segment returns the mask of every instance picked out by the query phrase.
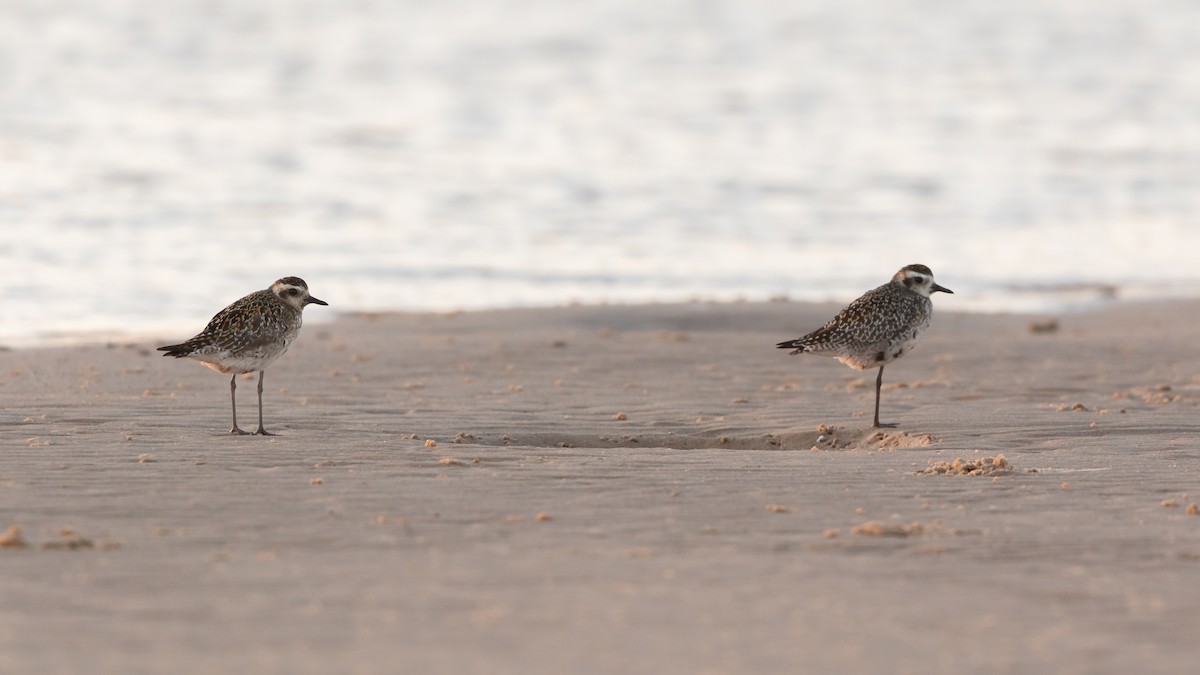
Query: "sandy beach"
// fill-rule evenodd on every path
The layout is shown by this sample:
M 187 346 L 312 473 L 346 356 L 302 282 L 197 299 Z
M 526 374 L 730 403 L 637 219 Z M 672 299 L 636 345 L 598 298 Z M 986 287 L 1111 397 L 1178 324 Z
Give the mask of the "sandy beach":
M 874 377 L 825 358 L 790 356 L 772 346 L 823 324 L 838 308 L 789 302 L 580 307 L 467 313 L 354 315 L 305 328 L 292 350 L 266 372 L 266 425 L 277 437 L 230 437 L 227 379 L 193 362 L 164 359 L 152 349 L 188 335 L 71 348 L 0 350 L 0 541 L 0 672 L 533 673 L 745 673 L 1184 672 L 1195 667 L 1200 563 L 1200 365 L 1195 348 L 1200 302 L 1119 305 L 1092 313 L 1051 317 L 954 313 L 943 300 L 919 347 L 885 371 L 881 417 L 897 428 L 870 430 Z M 239 381 L 240 422 L 254 428 L 254 379 Z

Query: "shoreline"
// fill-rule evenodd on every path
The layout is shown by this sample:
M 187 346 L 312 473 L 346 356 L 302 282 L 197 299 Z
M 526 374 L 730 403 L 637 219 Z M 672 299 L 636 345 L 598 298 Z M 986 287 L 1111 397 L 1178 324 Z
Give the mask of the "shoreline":
M 19 526 L 24 547 L 0 547 L 10 573 L 0 582 L 0 671 L 387 672 L 397 667 L 432 673 L 904 671 L 1178 672 L 1193 663 L 1192 613 L 1200 600 L 1200 517 L 1187 512 L 1200 498 L 1200 369 L 1191 344 L 1200 320 L 1200 301 L 1138 303 L 1058 317 L 1055 329 L 1031 330 L 1045 316 L 958 313 L 937 302 L 932 326 L 913 351 L 885 370 L 881 417 L 898 428 L 870 430 L 874 376 L 821 357 L 788 355 L 773 344 L 821 325 L 841 306 L 798 302 L 587 306 L 432 314 L 358 314 L 305 326 L 290 352 L 268 370 L 264 402 L 270 438 L 229 436 L 228 379 L 194 363 L 161 358 L 153 340 L 0 351 L 0 449 L 0 531 Z M 239 416 L 254 417 L 253 385 L 239 385 Z M 981 463 L 1001 454 L 1007 467 Z
M 962 298 L 971 298 L 970 306 L 948 307 L 938 311 L 986 315 L 1068 316 L 1117 309 L 1125 306 L 1145 304 L 1200 302 L 1200 290 L 1193 284 L 1163 282 L 1125 288 L 1094 282 L 1044 283 L 1043 284 L 1009 290 L 992 289 L 973 296 L 964 294 Z M 548 311 L 587 307 L 663 307 L 697 305 L 750 305 L 843 306 L 854 299 L 854 295 L 839 299 L 806 299 L 780 294 L 767 298 L 757 299 L 742 297 L 713 298 L 700 296 L 652 301 L 638 299 L 602 301 L 567 300 L 527 305 L 475 308 L 423 309 L 419 308 L 375 310 L 329 308 L 324 316 L 316 313 L 306 317 L 306 325 L 321 325 L 357 316 L 394 315 L 426 315 L 437 316 L 514 311 Z M 202 311 L 198 318 L 146 326 L 133 331 L 98 328 L 82 331 L 56 331 L 33 335 L 12 335 L 0 338 L 0 350 L 70 347 L 93 344 L 139 342 L 162 338 L 166 335 L 189 334 L 198 331 L 209 318 Z M 1026 301 L 1014 300 L 1008 304 L 997 303 L 992 299 L 1003 294 L 1018 298 L 1028 296 Z

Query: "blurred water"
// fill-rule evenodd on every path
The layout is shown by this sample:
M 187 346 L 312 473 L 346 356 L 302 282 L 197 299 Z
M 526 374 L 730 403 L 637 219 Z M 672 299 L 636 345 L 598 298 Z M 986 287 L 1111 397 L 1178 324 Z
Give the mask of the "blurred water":
M 610 0 L 580 3 L 544 0 L 4 0 L 0 16 L 0 343 L 17 344 L 115 332 L 189 334 L 226 303 L 281 276 L 300 275 L 337 310 L 441 309 L 714 298 L 850 299 L 912 261 L 927 263 L 956 294 L 938 306 L 966 310 L 1070 309 L 1122 297 L 1200 294 L 1200 225 L 1200 40 L 1200 4 L 1185 0 L 869 0 Z

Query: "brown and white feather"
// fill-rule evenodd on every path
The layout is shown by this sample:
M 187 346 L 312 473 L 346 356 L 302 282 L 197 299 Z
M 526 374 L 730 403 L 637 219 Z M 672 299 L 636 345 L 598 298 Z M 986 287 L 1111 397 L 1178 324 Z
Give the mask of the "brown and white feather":
M 203 331 L 183 343 L 158 348 L 168 356 L 194 359 L 221 373 L 245 373 L 262 370 L 285 353 L 296 338 L 302 325 L 303 307 L 310 302 L 325 304 L 309 295 L 306 283 L 297 277 L 286 277 L 275 282 L 270 288 L 252 293 L 234 302 L 215 314 Z
M 884 365 L 907 353 L 930 323 L 933 309 L 929 294 L 934 290 L 947 291 L 933 282 L 931 270 L 923 265 L 909 265 L 896 273 L 891 281 L 869 291 L 851 303 L 823 326 L 797 339 L 779 343 L 777 347 L 793 349 L 792 354 L 807 353 L 831 356 L 851 367 L 861 370 Z

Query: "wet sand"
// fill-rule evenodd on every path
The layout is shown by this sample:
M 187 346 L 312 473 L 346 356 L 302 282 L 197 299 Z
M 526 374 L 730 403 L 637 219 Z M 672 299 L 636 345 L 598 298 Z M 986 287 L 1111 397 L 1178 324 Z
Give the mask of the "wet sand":
M 1183 672 L 1195 665 L 1195 613 L 1200 604 L 1200 516 L 1188 514 L 1200 500 L 1200 367 L 1195 346 L 1200 303 L 1138 304 L 1061 317 L 939 313 L 917 349 L 885 370 L 881 417 L 897 428 L 870 430 L 874 374 L 772 348 L 822 324 L 837 307 L 780 302 L 518 310 L 444 315 L 351 316 L 305 328 L 291 352 L 266 372 L 266 424 L 278 437 L 230 437 L 227 379 L 195 363 L 161 358 L 152 348 L 187 336 L 69 348 L 0 351 L 0 544 L 0 672 L 229 672 L 348 673 Z M 239 422 L 254 428 L 254 379 L 239 380 Z M 999 455 L 1007 465 L 970 472 L 963 463 Z

